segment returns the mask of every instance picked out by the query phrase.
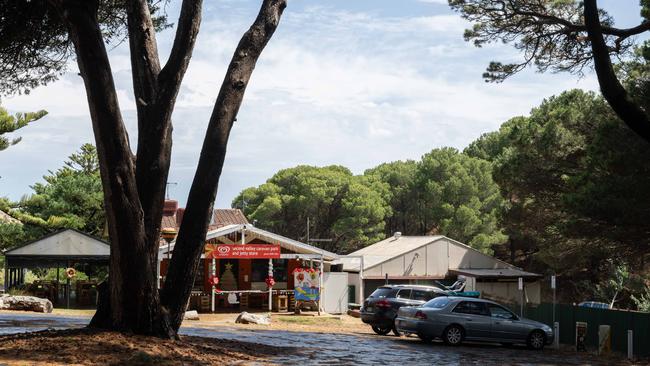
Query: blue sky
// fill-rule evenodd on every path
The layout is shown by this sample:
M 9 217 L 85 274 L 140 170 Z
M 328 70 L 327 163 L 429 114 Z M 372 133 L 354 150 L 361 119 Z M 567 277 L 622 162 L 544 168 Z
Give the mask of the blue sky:
M 229 207 L 232 199 L 244 188 L 262 183 L 279 169 L 304 164 L 317 165 L 342 164 L 359 173 L 382 162 L 417 158 L 436 147 L 449 146 L 461 149 L 483 133 L 495 130 L 508 118 L 526 113 L 545 98 L 571 88 L 597 89 L 595 78 L 589 74 L 580 79 L 568 74 L 538 74 L 530 69 L 501 84 L 485 84 L 480 75 L 491 60 L 515 61 L 521 58 L 509 45 L 493 45 L 478 49 L 463 41 L 462 32 L 469 25 L 449 10 L 445 0 L 290 0 L 279 29 L 263 54 L 254 73 L 232 134 L 217 199 L 216 207 Z M 241 35 L 255 18 L 260 2 L 249 0 L 206 0 L 203 21 L 194 55 L 180 93 L 174 115 L 174 144 L 170 181 L 179 184 L 170 188 L 170 195 L 184 204 L 193 175 L 208 119 L 229 59 Z M 22 142 L 0 154 L 0 194 L 15 199 L 31 192 L 29 187 L 50 170 L 58 169 L 67 157 L 84 143 L 93 141 L 88 109 L 81 79 L 76 74 L 76 65 L 71 63 L 70 71 L 58 81 L 26 95 L 3 99 L 3 106 L 13 112 L 46 109 L 51 113 L 42 120 L 21 130 Z M 128 47 L 123 45 L 111 51 L 111 60 L 124 116 L 133 142 L 136 136 Z M 637 0 L 601 0 L 600 5 L 613 15 L 621 26 L 633 26 L 639 21 Z M 173 29 L 157 35 L 161 57 L 166 58 L 172 41 Z M 172 1 L 167 9 L 171 19 L 177 18 L 178 1 Z

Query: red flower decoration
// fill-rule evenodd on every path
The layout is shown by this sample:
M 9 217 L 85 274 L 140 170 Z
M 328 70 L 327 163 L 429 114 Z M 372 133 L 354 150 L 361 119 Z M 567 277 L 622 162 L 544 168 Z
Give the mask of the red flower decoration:
M 274 286 L 275 285 L 275 281 L 273 277 L 272 276 L 268 276 L 265 281 L 268 287 L 270 288 Z
M 209 284 L 215 286 L 219 284 L 219 278 L 217 276 L 211 275 L 208 280 Z

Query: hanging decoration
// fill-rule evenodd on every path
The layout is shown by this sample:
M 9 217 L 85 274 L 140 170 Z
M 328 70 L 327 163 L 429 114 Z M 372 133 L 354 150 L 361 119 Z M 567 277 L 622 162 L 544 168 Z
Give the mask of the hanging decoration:
M 267 285 L 268 288 L 272 288 L 275 284 L 276 283 L 273 276 L 267 276 L 265 281 Z
M 219 283 L 219 278 L 215 275 L 211 275 L 208 280 L 210 285 L 213 286 L 217 286 Z
M 76 270 L 73 268 L 71 267 L 66 269 L 66 273 L 67 277 L 71 279 L 75 277 L 76 275 Z

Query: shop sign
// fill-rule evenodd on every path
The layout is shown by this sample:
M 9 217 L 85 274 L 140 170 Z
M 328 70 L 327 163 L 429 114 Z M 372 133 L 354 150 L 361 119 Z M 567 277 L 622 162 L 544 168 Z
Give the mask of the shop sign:
M 211 259 L 275 259 L 280 258 L 281 254 L 280 245 L 270 244 L 207 244 L 205 247 L 205 257 Z

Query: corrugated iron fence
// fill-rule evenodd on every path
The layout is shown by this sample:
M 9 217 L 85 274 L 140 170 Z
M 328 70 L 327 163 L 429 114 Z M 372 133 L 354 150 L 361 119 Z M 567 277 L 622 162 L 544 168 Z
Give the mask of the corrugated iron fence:
M 627 331 L 632 329 L 634 342 L 633 346 L 634 356 L 646 357 L 650 356 L 650 313 L 644 313 L 629 311 L 587 308 L 561 304 L 556 304 L 555 317 L 560 326 L 560 344 L 575 344 L 575 322 L 586 322 L 588 326 L 586 341 L 588 348 L 597 349 L 598 345 L 598 331 L 599 325 L 611 325 L 612 350 L 621 353 L 627 353 Z M 545 323 L 553 328 L 553 304 L 544 303 L 534 307 L 526 307 L 524 317 Z M 520 311 L 518 304 L 510 307 L 518 315 Z

